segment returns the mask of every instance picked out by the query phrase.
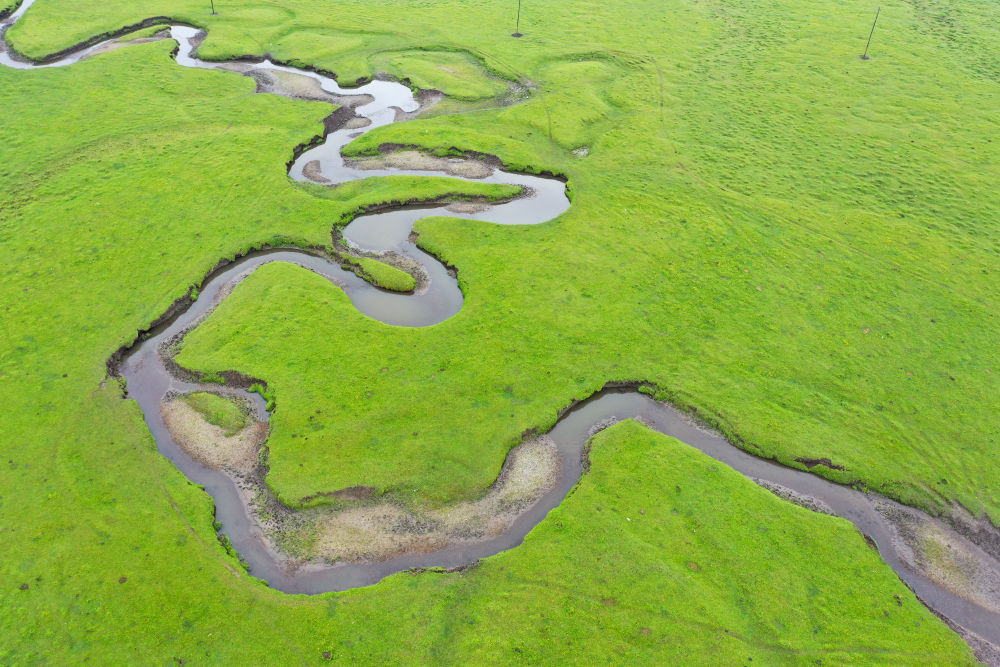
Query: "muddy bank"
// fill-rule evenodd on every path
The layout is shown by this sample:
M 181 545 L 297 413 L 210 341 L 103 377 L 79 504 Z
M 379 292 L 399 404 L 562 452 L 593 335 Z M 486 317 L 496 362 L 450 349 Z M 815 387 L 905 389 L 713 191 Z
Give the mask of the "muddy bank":
M 494 174 L 494 168 L 484 161 L 461 158 L 446 158 L 434 156 L 420 151 L 403 150 L 395 152 L 386 153 L 376 157 L 364 157 L 348 160 L 347 164 L 352 167 L 365 170 L 398 169 L 402 170 L 433 171 L 443 172 L 451 176 L 466 179 L 482 179 Z
M 514 171 L 567 183 L 569 179 L 565 174 L 527 164 L 515 164 L 504 162 L 494 155 L 472 150 L 464 150 L 453 146 L 446 149 L 447 155 L 441 157 L 478 161 L 497 169 Z M 392 142 L 384 142 L 378 145 L 377 150 L 352 153 L 348 159 L 354 160 L 368 158 L 375 158 L 379 156 L 403 152 L 424 152 L 424 147 L 414 144 L 407 144 Z
M 268 433 L 268 424 L 248 404 L 245 409 L 250 416 L 245 426 L 232 433 L 210 423 L 180 395 L 168 394 L 160 407 L 164 424 L 174 440 L 187 455 L 205 467 L 227 474 L 253 502 L 245 504 L 255 521 L 262 526 L 275 552 L 279 543 L 307 543 L 295 556 L 298 560 L 327 562 L 383 560 L 408 552 L 429 552 L 502 534 L 529 507 L 554 486 L 560 471 L 556 444 L 542 436 L 512 449 L 496 481 L 482 498 L 419 512 L 375 496 L 375 488 L 358 486 L 331 494 L 347 506 L 336 509 L 322 508 L 295 512 L 280 504 L 265 483 L 267 467 L 264 446 Z M 265 519 L 260 510 L 265 507 L 269 510 Z
M 889 500 L 881 500 L 876 503 L 877 510 L 893 525 L 896 540 L 894 546 L 904 563 L 944 588 L 977 605 L 1000 614 L 1000 563 L 984 549 L 950 528 L 945 522 L 928 516 L 916 510 Z
M 416 511 L 391 503 L 383 502 L 335 512 L 322 512 L 316 521 L 318 537 L 311 550 L 313 555 L 330 562 L 347 561 L 382 560 L 405 553 L 430 552 L 475 542 L 502 534 L 532 505 L 554 486 L 558 476 L 559 462 L 556 444 L 543 437 L 522 444 L 511 451 L 496 482 L 482 498 L 430 510 Z
M 259 454 L 268 434 L 268 422 L 256 418 L 238 432 L 230 434 L 220 427 L 206 422 L 202 415 L 181 398 L 168 395 L 161 407 L 161 413 L 170 433 L 186 453 L 201 464 L 216 470 L 241 475 L 249 474 L 257 467 Z
M 13 5 L 2 10 L 0 10 L 0 21 L 3 21 L 19 10 L 21 6 L 21 2 L 19 1 Z
M 245 73 L 255 80 L 258 94 L 280 94 L 289 98 L 313 101 L 320 101 L 341 106 L 342 97 L 334 95 L 322 89 L 321 83 L 312 77 L 280 71 L 259 70 L 247 64 Z
M 306 163 L 303 167 L 303 174 L 307 180 L 320 184 L 329 184 L 331 183 L 330 179 L 325 178 L 322 174 L 320 164 L 318 160 L 313 160 Z

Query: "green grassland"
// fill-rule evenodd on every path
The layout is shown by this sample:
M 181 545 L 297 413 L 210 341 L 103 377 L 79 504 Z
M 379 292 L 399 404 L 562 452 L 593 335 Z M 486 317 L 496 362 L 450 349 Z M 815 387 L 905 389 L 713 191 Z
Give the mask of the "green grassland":
M 233 368 L 266 379 L 276 400 L 267 482 L 286 502 L 357 483 L 373 485 L 414 504 L 474 496 L 490 483 L 523 430 L 551 426 L 558 409 L 615 379 L 648 379 L 758 452 L 794 465 L 795 457 L 828 457 L 846 470 L 819 472 L 928 507 L 957 501 L 974 511 L 1000 515 L 996 450 L 1000 366 L 996 347 L 1000 77 L 996 4 L 980 0 L 884 4 L 871 61 L 859 61 L 872 11 L 865 4 L 681 0 L 547 3 L 524 13 L 521 40 L 509 39 L 510 2 L 218 2 L 219 16 L 189 0 L 40 0 L 8 34 L 15 47 L 36 58 L 146 17 L 161 14 L 209 28 L 203 56 L 263 54 L 326 68 L 353 82 L 381 71 L 469 99 L 495 96 L 498 75 L 533 83 L 531 99 L 517 106 L 436 115 L 368 133 L 350 150 L 369 153 L 384 142 L 493 153 L 517 168 L 568 176 L 574 206 L 556 221 L 536 227 L 502 227 L 441 217 L 419 223 L 420 245 L 457 267 L 466 305 L 454 319 L 422 331 L 383 326 L 357 314 L 341 292 L 299 268 L 268 265 L 253 276 L 185 343 L 180 362 L 207 373 Z M 0 661 L 209 662 L 356 660 L 732 662 L 758 656 L 765 662 L 961 662 L 969 656 L 844 523 L 794 508 L 682 446 L 627 423 L 600 436 L 580 488 L 517 548 L 461 573 L 395 577 L 373 588 L 313 598 L 277 594 L 248 578 L 214 538 L 210 499 L 157 454 L 138 410 L 105 375 L 105 360 L 225 258 L 264 244 L 331 245 L 330 229 L 375 202 L 508 195 L 509 191 L 447 179 L 385 178 L 328 189 L 289 184 L 284 168 L 294 146 L 318 133 L 330 106 L 252 94 L 254 82 L 238 75 L 178 68 L 163 42 L 116 51 L 65 69 L 21 73 L 0 68 L 0 245 L 4 250 L 0 376 L 7 389 L 0 471 Z
M 291 386 L 315 349 L 282 343 L 264 314 L 254 334 L 268 357 L 248 353 L 247 339 L 220 323 L 208 347 L 189 346 L 184 360 L 204 370 L 234 367 L 270 379 L 283 410 L 272 440 L 272 486 L 287 501 L 357 482 L 412 490 L 433 500 L 472 495 L 491 481 L 504 454 L 526 428 L 550 426 L 557 410 L 612 379 L 649 379 L 682 404 L 694 406 L 751 449 L 793 465 L 798 457 L 828 457 L 846 471 L 820 471 L 842 481 L 861 481 L 889 495 L 930 508 L 948 500 L 997 515 L 996 467 L 981 464 L 995 454 L 997 389 L 993 273 L 996 262 L 997 83 L 966 67 L 929 32 L 928 16 L 903 4 L 887 7 L 879 33 L 884 39 L 872 62 L 859 60 L 862 11 L 835 14 L 830 7 L 678 5 L 666 16 L 648 17 L 646 29 L 670 32 L 665 54 L 613 51 L 610 44 L 629 44 L 633 23 L 622 17 L 600 34 L 609 50 L 555 56 L 553 44 L 597 23 L 601 12 L 570 26 L 551 17 L 538 37 L 513 45 L 500 34 L 470 40 L 491 68 L 521 71 L 540 87 L 529 103 L 493 111 L 443 115 L 367 133 L 348 150 L 371 154 L 383 142 L 423 145 L 441 153 L 470 149 L 499 154 L 511 166 L 569 174 L 575 206 L 555 224 L 525 230 L 429 219 L 419 226 L 422 244 L 455 265 L 468 299 L 465 311 L 430 335 L 382 328 L 371 349 L 353 350 L 348 319 L 326 320 L 325 355 L 343 372 L 310 371 L 309 389 Z M 308 440 L 294 438 L 317 408 L 325 417 Z M 389 460 L 399 451 L 426 453 L 424 460 Z M 428 26 L 424 41 L 435 44 L 442 29 Z M 569 152 L 580 145 L 592 148 L 586 159 Z M 243 312 L 228 324 L 245 332 Z M 263 44 L 276 27 L 259 30 Z
M 232 435 L 246 426 L 248 421 L 246 409 L 241 407 L 233 401 L 218 395 L 207 392 L 194 392 L 183 396 L 183 400 L 201 415 L 205 421 L 223 429 L 227 435 Z
M 415 286 L 415 281 L 412 275 L 400 269 L 374 259 L 365 257 L 359 257 L 354 260 L 360 265 L 364 273 L 373 284 L 388 290 L 406 292 L 413 290 Z
M 73 450 L 63 457 L 61 474 L 51 493 L 70 496 L 84 520 L 48 516 L 59 501 L 33 506 L 21 517 L 37 522 L 24 529 L 40 541 L 52 530 L 61 538 L 56 552 L 21 553 L 17 562 L 3 561 L 4 611 L 0 620 L 5 639 L 0 655 L 4 662 L 77 661 L 167 663 L 323 663 L 324 652 L 339 660 L 397 664 L 419 661 L 458 664 L 528 661 L 591 665 L 595 662 L 712 663 L 800 664 L 820 659 L 826 664 L 971 664 L 966 647 L 906 589 L 848 523 L 793 507 L 683 444 L 628 421 L 597 436 L 591 448 L 592 469 L 572 495 L 519 547 L 458 573 L 397 574 L 376 587 L 315 597 L 283 595 L 249 581 L 223 553 L 208 523 L 209 501 L 162 462 L 161 479 L 151 477 L 150 452 L 140 428 L 98 427 L 95 437 L 124 444 L 93 455 Z M 107 462 L 110 453 L 119 467 L 114 486 L 71 478 L 92 458 Z M 120 418 L 121 401 L 102 393 L 94 402 L 95 417 Z M 39 485 L 41 470 L 24 469 L 17 478 Z M 100 496 L 101 485 L 116 498 Z
M 385 52 L 372 59 L 372 66 L 378 71 L 406 73 L 406 78 L 413 87 L 426 90 L 433 89 L 447 90 L 449 97 L 461 100 L 476 100 L 500 96 L 507 92 L 508 88 L 502 81 L 489 78 L 483 75 L 481 64 L 466 53 L 441 51 L 428 53 L 417 50 L 399 53 Z

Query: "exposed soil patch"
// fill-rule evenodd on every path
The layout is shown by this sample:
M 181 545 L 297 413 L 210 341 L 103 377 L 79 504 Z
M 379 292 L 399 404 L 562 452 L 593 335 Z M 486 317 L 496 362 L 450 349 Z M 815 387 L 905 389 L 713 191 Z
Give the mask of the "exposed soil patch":
M 346 500 L 365 500 L 370 498 L 375 494 L 376 490 L 374 487 L 357 485 L 333 492 L 332 496 Z
M 303 165 L 303 175 L 311 181 L 321 184 L 328 184 L 332 182 L 321 174 L 321 164 L 319 160 L 313 160 Z
M 758 478 L 752 478 L 755 483 L 769 490 L 776 495 L 788 501 L 810 510 L 821 513 L 831 515 L 836 515 L 832 508 L 824 502 L 814 497 L 803 494 L 784 486 L 766 481 Z
M 800 457 L 795 459 L 795 461 L 804 464 L 809 470 L 819 465 L 821 465 L 834 470 L 846 470 L 843 466 L 835 464 L 828 458 L 821 458 L 813 459 Z
M 953 506 L 951 510 L 941 518 L 944 522 L 964 537 L 980 547 L 1000 563 L 1000 529 L 991 522 L 987 516 L 976 517 L 960 506 Z
M 372 124 L 370 120 L 366 118 L 356 116 L 346 121 L 342 126 L 343 129 L 361 129 L 367 127 Z
M 257 82 L 257 93 L 271 93 L 298 99 L 322 101 L 340 105 L 344 100 L 343 96 L 334 95 L 323 89 L 319 81 L 314 78 L 305 75 L 273 70 L 251 69 L 248 74 Z
M 941 522 L 894 502 L 883 501 L 878 503 L 877 508 L 896 528 L 899 544 L 896 545 L 901 558 L 910 566 L 921 572 L 929 579 L 959 596 L 986 608 L 1000 612 L 1000 563 L 974 543 L 950 530 Z
M 402 150 L 375 157 L 365 157 L 351 160 L 347 163 L 353 167 L 364 170 L 399 169 L 403 170 L 440 171 L 456 177 L 470 179 L 478 179 L 485 178 L 493 174 L 494 168 L 478 160 L 462 158 L 443 158 L 412 150 Z
M 221 428 L 208 423 L 195 409 L 179 398 L 170 398 L 162 404 L 161 411 L 165 424 L 176 442 L 193 458 L 208 467 L 222 471 L 228 471 L 243 475 L 251 473 L 258 465 L 258 453 L 268 434 L 268 426 L 266 422 L 255 420 L 247 427 L 230 436 Z
M 515 519 L 555 484 L 559 470 L 558 455 L 555 444 L 546 436 L 522 444 L 511 451 L 499 477 L 487 494 L 480 499 L 426 511 L 416 511 L 386 502 L 352 508 L 336 512 L 321 512 L 316 519 L 317 537 L 310 550 L 312 556 L 331 561 L 381 560 L 406 552 L 432 551 L 466 541 L 475 541 L 499 534 L 508 529 Z
M 460 214 L 469 214 L 482 212 L 487 210 L 492 207 L 489 203 L 482 201 L 456 201 L 446 207 L 449 212 Z
M 559 475 L 559 455 L 555 444 L 546 435 L 526 442 L 511 450 L 497 480 L 481 499 L 427 510 L 413 510 L 385 500 L 373 500 L 376 488 L 359 485 L 327 494 L 350 504 L 346 509 L 320 508 L 291 512 L 275 499 L 265 484 L 266 465 L 262 460 L 261 451 L 268 434 L 268 423 L 254 419 L 248 426 L 232 435 L 206 421 L 203 416 L 178 395 L 168 395 L 161 406 L 161 414 L 173 438 L 191 457 L 210 468 L 229 473 L 237 483 L 248 507 L 274 543 L 307 545 L 295 556 L 302 561 L 344 561 L 383 560 L 402 553 L 425 552 L 499 535 L 510 527 L 514 520 L 555 485 Z M 268 518 L 262 521 L 262 511 Z

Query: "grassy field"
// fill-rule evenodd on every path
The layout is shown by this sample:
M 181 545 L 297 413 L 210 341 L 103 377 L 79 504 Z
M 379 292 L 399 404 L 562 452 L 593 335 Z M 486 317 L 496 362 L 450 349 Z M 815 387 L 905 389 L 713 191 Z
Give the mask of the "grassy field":
M 40 542 L 50 530 L 69 542 L 53 553 L 21 552 L 17 562 L 3 561 L 2 659 L 8 663 L 98 661 L 102 663 L 322 663 L 324 658 L 386 664 L 426 661 L 450 664 L 512 662 L 582 664 L 600 662 L 683 663 L 799 664 L 821 660 L 826 664 L 972 664 L 963 643 L 917 601 L 848 523 L 794 507 L 686 446 L 629 421 L 599 435 L 590 454 L 593 467 L 574 494 L 517 548 L 458 573 L 398 574 L 375 587 L 315 597 L 286 596 L 250 582 L 223 553 L 210 527 L 207 497 L 164 466 L 161 481 L 150 477 L 148 445 L 118 454 L 117 499 L 92 497 L 93 483 L 61 484 L 58 494 L 71 494 L 85 521 L 60 520 L 30 511 L 21 517 L 41 520 L 29 530 Z M 142 432 L 106 428 L 94 435 L 142 444 Z M 105 419 L 121 408 L 120 400 L 97 400 Z
M 484 100 L 504 89 L 482 71 L 531 81 L 537 89 L 524 105 L 424 118 L 368 134 L 351 150 L 371 153 L 382 141 L 495 153 L 512 166 L 567 174 L 574 206 L 555 222 L 525 229 L 434 218 L 419 224 L 421 245 L 458 267 L 466 307 L 444 324 L 423 331 L 386 327 L 358 315 L 341 293 L 301 269 L 267 266 L 188 339 L 180 361 L 205 372 L 234 368 L 266 379 L 276 398 L 268 482 L 286 502 L 357 483 L 376 486 L 416 505 L 474 496 L 490 483 L 523 430 L 550 426 L 558 409 L 613 379 L 648 379 L 767 456 L 829 458 L 846 469 L 817 471 L 927 507 L 957 501 L 974 511 L 1000 515 L 996 450 L 1000 385 L 996 338 L 1000 87 L 997 5 L 980 0 L 885 4 L 869 62 L 860 61 L 872 8 L 857 2 L 650 1 L 546 3 L 524 12 L 521 41 L 509 38 L 510 2 L 220 2 L 215 17 L 201 1 L 41 0 L 8 35 L 16 48 L 37 57 L 155 14 L 208 27 L 203 56 L 263 54 L 328 68 L 350 82 L 381 70 L 468 99 Z M 627 424 L 601 436 L 581 488 L 518 548 L 460 574 L 395 577 L 371 589 L 315 598 L 281 596 L 247 579 L 214 538 L 210 500 L 156 453 L 137 408 L 104 379 L 106 358 L 193 286 L 220 259 L 263 244 L 329 245 L 330 229 L 369 203 L 503 192 L 456 181 L 396 177 L 326 189 L 291 185 L 283 169 L 293 147 L 318 133 L 329 106 L 255 95 L 249 78 L 177 67 L 165 42 L 121 50 L 63 70 L 0 73 L 0 245 L 4 250 L 0 376 L 8 389 L 1 465 L 0 662 L 67 661 L 315 661 L 330 656 L 381 661 L 615 660 L 799 662 L 814 656 L 837 662 L 958 662 L 969 656 L 844 524 L 790 507 L 677 444 Z
M 842 481 L 861 481 L 889 495 L 927 507 L 950 501 L 997 515 L 996 467 L 981 464 L 995 454 L 997 383 L 994 337 L 997 197 L 997 82 L 960 65 L 933 34 L 925 14 L 902 5 L 886 8 L 874 61 L 858 59 L 861 15 L 772 4 L 747 12 L 737 3 L 708 8 L 678 4 L 659 27 L 671 33 L 666 55 L 618 51 L 553 56 L 554 45 L 575 32 L 553 18 L 537 38 L 513 45 L 500 34 L 472 40 L 494 70 L 524 72 L 542 91 L 528 103 L 499 111 L 444 115 L 367 134 L 350 149 L 370 153 L 385 141 L 492 151 L 515 166 L 568 173 L 575 207 L 556 224 L 522 230 L 430 219 L 421 224 L 422 243 L 456 265 L 469 303 L 460 315 L 431 333 L 382 329 L 363 350 L 352 350 L 349 319 L 315 315 L 330 344 L 308 347 L 271 331 L 278 314 L 262 312 L 253 336 L 266 357 L 248 351 L 243 315 L 217 327 L 206 350 L 191 346 L 183 359 L 206 370 L 233 367 L 271 379 L 282 410 L 272 441 L 272 485 L 286 501 L 356 483 L 413 490 L 432 500 L 471 495 L 490 482 L 507 450 L 525 429 L 550 425 L 557 409 L 613 379 L 650 379 L 762 453 L 794 465 L 797 457 L 828 457 L 845 471 L 819 471 Z M 600 34 L 609 44 L 629 43 L 634 24 L 622 18 Z M 308 442 L 294 438 L 317 408 L 325 415 Z M 314 353 L 329 358 L 335 370 L 307 368 Z M 268 52 L 276 27 L 252 32 Z M 577 32 L 597 23 L 601 15 L 584 12 Z M 425 43 L 438 44 L 440 31 L 428 25 Z M 569 152 L 580 145 L 592 149 L 582 160 Z M 520 131 L 495 133 L 497 122 Z M 696 27 L 677 35 L 678 24 Z
M 248 417 L 247 412 L 234 402 L 218 395 L 206 392 L 196 392 L 184 395 L 182 399 L 202 416 L 205 421 L 224 430 L 228 436 L 242 429 L 247 425 Z

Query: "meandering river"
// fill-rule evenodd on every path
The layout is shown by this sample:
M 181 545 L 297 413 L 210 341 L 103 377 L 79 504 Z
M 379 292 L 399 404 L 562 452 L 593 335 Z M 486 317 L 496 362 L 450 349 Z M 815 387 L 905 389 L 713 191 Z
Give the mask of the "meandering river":
M 444 206 L 406 207 L 357 217 L 342 232 L 348 246 L 376 253 L 394 252 L 414 260 L 424 273 L 420 288 L 410 295 L 379 290 L 325 257 L 294 248 L 257 251 L 225 266 L 207 278 L 196 300 L 143 337 L 121 359 L 120 370 L 127 380 L 128 396 L 138 402 L 159 449 L 192 481 L 203 486 L 215 501 L 218 523 L 253 575 L 267 580 L 272 587 L 291 593 L 317 593 L 373 584 L 391 573 L 418 567 L 459 567 L 520 544 L 525 535 L 561 502 L 581 477 L 583 450 L 596 425 L 636 417 L 652 428 L 682 441 L 764 485 L 798 495 L 851 522 L 875 542 L 882 557 L 926 605 L 970 633 L 1000 647 L 1000 613 L 938 584 L 914 565 L 898 527 L 886 518 L 886 508 L 905 509 L 883 498 L 838 485 L 816 475 L 752 456 L 668 405 L 657 402 L 632 388 L 609 388 L 567 410 L 549 434 L 558 447 L 561 469 L 557 484 L 498 536 L 429 553 L 409 554 L 381 561 L 293 567 L 271 546 L 233 479 L 194 460 L 174 441 L 160 414 L 165 396 L 207 388 L 175 376 L 162 348 L 206 317 L 242 279 L 267 262 L 290 262 L 310 269 L 342 287 L 358 311 L 392 326 L 431 326 L 459 312 L 464 301 L 456 280 L 441 263 L 418 248 L 409 238 L 414 222 L 429 215 L 455 215 Z M 419 110 L 420 104 L 408 88 L 398 83 L 378 80 L 357 88 L 343 89 L 331 78 L 265 61 L 206 62 L 193 54 L 201 31 L 190 26 L 170 25 L 170 36 L 180 45 L 175 59 L 182 66 L 307 77 L 324 92 L 339 98 L 357 98 L 356 122 L 329 133 L 323 143 L 302 153 L 288 170 L 292 179 L 327 181 L 330 185 L 391 174 L 455 177 L 448 171 L 359 168 L 343 158 L 340 150 L 360 134 L 394 122 Z M 524 189 L 524 196 L 460 216 L 500 224 L 538 224 L 554 219 L 569 207 L 563 181 L 493 168 L 480 182 L 516 185 Z M 25 0 L 17 11 L 0 23 L 0 64 L 21 69 L 67 66 L 105 49 L 112 40 L 81 48 L 51 62 L 31 63 L 13 53 L 1 35 L 31 7 L 34 0 Z M 924 517 L 982 561 L 983 567 L 1000 569 L 997 559 L 931 517 Z M 261 397 L 231 387 L 225 391 L 251 401 L 261 420 L 268 417 Z

